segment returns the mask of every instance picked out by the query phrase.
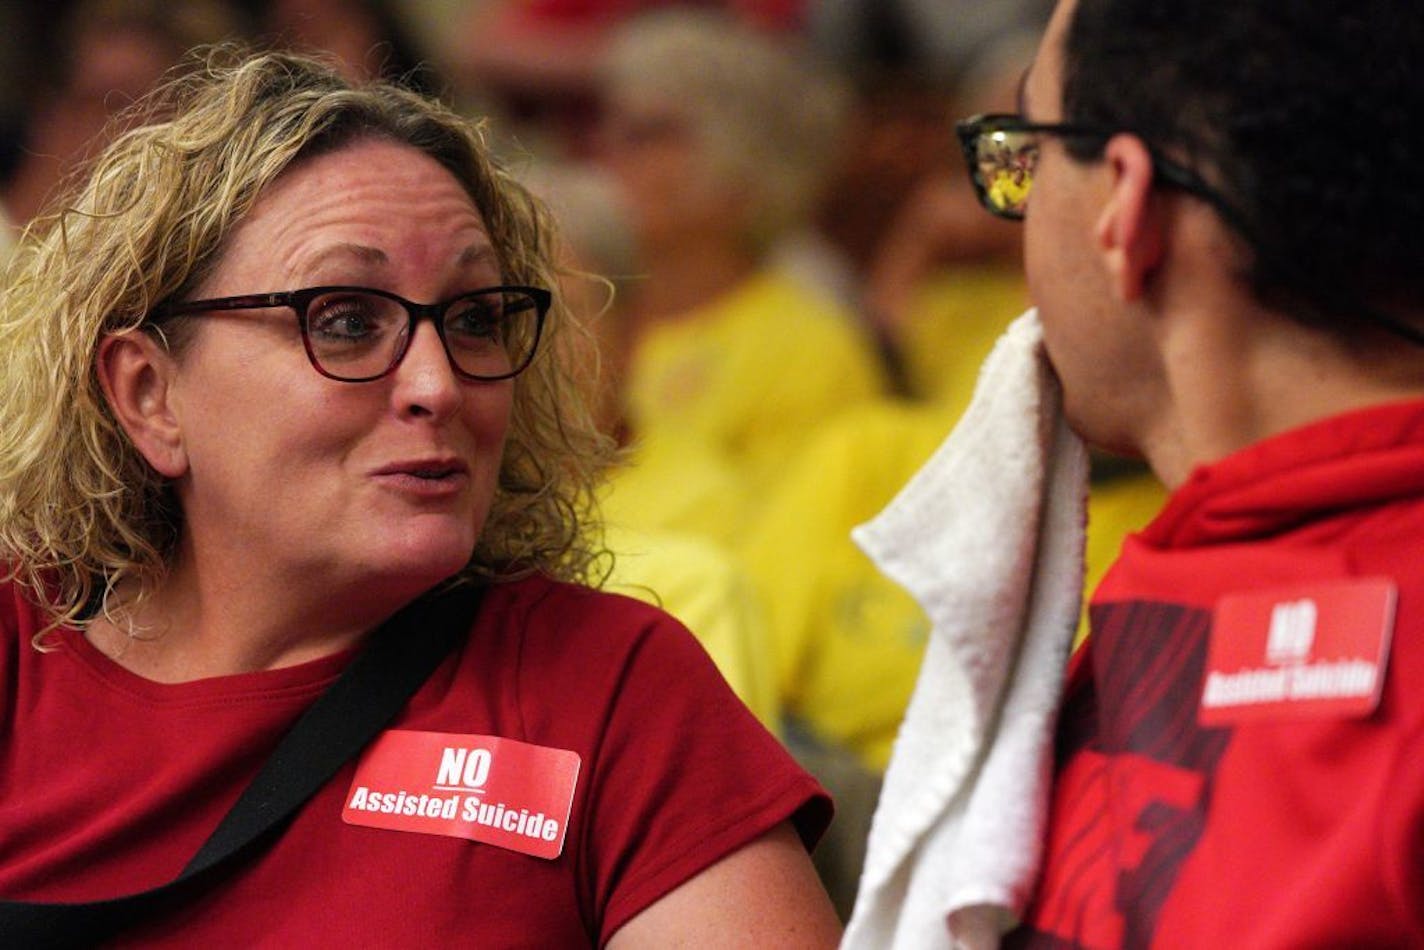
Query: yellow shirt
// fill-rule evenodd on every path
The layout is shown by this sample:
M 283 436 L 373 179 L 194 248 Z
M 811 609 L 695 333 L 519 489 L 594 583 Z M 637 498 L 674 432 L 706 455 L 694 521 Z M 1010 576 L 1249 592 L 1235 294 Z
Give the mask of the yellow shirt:
M 608 524 L 633 530 L 666 531 L 702 536 L 722 545 L 734 544 L 745 527 L 750 505 L 743 474 L 728 457 L 694 436 L 665 431 L 635 442 L 623 463 L 609 474 L 600 495 L 601 513 Z
M 610 526 L 604 539 L 615 556 L 614 569 L 603 587 L 660 606 L 693 631 L 735 693 L 770 731 L 779 731 L 780 711 L 773 675 L 773 662 L 760 601 L 740 562 L 722 547 L 699 537 L 667 531 L 641 531 Z
M 977 381 L 979 368 L 1009 323 L 1029 306 L 1026 285 L 1020 269 L 1009 265 L 962 266 L 938 272 L 917 291 L 903 331 L 904 356 L 913 392 L 944 406 L 954 421 L 967 407 Z
M 939 446 L 970 401 L 981 364 L 1010 321 L 1025 309 L 1022 275 L 1014 268 L 964 267 L 941 272 L 917 291 L 904 331 L 905 355 L 912 385 L 927 398 L 922 404 L 874 401 L 827 422 L 781 476 L 740 549 L 765 604 L 782 704 L 818 735 L 851 749 L 867 767 L 883 771 L 918 672 L 929 623 L 918 606 L 899 586 L 883 577 L 850 539 L 848 532 L 880 511 Z
M 701 443 L 745 476 L 749 497 L 757 499 L 818 423 L 876 394 L 881 387 L 876 357 L 851 316 L 781 272 L 767 268 L 708 306 L 649 328 L 633 357 L 628 384 L 629 414 L 636 439 L 650 441 L 670 438 Z
M 846 747 L 871 769 L 883 772 L 917 674 L 929 624 L 917 604 L 897 585 L 883 577 L 849 538 L 850 528 L 869 519 L 888 502 L 945 438 L 949 425 L 940 409 L 881 403 L 860 408 L 829 423 L 789 469 L 757 519 L 741 552 L 766 608 L 777 686 L 783 706 L 818 736 Z

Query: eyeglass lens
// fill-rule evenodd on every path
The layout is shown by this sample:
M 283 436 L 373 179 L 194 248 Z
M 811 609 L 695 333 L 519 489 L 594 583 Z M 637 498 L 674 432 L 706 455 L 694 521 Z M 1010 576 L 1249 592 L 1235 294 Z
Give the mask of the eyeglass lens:
M 322 372 L 339 379 L 360 380 L 377 377 L 388 371 L 404 351 L 411 328 L 410 316 L 400 301 L 371 292 L 340 290 L 322 294 L 309 301 L 305 317 L 307 344 L 312 358 Z M 440 333 L 451 361 L 460 372 L 475 378 L 503 378 L 519 371 L 530 361 L 537 338 L 538 306 L 530 295 L 516 291 L 486 291 L 458 297 L 446 305 L 440 318 Z
M 1036 136 L 1030 132 L 990 129 L 982 132 L 976 139 L 973 172 L 983 201 L 988 209 L 1001 216 L 1018 219 L 1023 217 L 1037 160 L 1038 148 Z

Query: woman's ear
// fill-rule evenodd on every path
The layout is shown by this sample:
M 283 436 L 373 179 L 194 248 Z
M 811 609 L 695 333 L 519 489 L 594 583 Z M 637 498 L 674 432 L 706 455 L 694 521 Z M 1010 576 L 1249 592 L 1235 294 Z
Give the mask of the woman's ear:
M 96 364 L 98 378 L 111 410 L 135 446 L 157 473 L 171 479 L 181 477 L 188 470 L 173 382 L 177 363 L 164 346 L 151 335 L 139 329 L 107 335 L 99 345 Z
M 1111 138 L 1105 147 L 1104 160 L 1111 176 L 1110 193 L 1097 222 L 1095 235 L 1114 287 L 1121 300 L 1129 302 L 1140 298 L 1152 272 L 1161 261 L 1165 246 L 1163 228 L 1158 206 L 1153 200 L 1153 159 L 1145 144 L 1134 135 L 1120 134 Z

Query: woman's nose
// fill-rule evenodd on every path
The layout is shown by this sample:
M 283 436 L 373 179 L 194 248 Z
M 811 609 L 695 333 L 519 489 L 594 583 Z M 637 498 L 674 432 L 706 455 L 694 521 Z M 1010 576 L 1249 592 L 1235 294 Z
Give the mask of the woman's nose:
M 461 381 L 455 372 L 440 336 L 431 322 L 423 320 L 416 324 L 408 349 L 394 372 L 395 381 L 394 396 L 398 402 L 398 410 L 404 414 L 442 416 L 449 414 L 458 406 L 461 396 Z

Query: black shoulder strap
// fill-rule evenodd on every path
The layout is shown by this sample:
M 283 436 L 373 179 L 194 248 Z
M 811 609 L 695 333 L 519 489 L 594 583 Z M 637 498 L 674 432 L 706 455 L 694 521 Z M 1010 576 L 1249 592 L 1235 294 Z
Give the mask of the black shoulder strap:
M 151 890 L 98 902 L 62 904 L 0 901 L 0 945 L 51 948 L 93 946 L 162 902 L 176 901 L 212 883 L 217 870 L 261 840 L 272 840 L 278 828 L 386 726 L 469 630 L 483 594 L 483 586 L 466 586 L 411 604 L 381 625 L 339 679 L 299 718 L 228 813 L 176 879 Z

